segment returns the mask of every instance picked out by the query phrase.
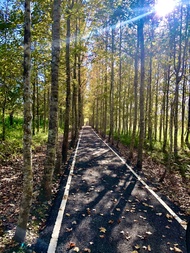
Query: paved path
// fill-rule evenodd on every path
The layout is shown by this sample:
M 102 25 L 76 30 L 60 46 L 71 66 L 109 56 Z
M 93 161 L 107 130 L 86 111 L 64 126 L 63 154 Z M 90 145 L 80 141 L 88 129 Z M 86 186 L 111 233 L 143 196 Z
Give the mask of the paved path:
M 67 174 L 63 180 L 61 190 L 56 203 L 52 210 L 52 214 L 48 226 L 42 233 L 40 238 L 37 243 L 36 252 L 46 252 L 52 245 L 56 245 L 56 250 L 49 249 L 51 253 L 83 252 L 100 253 L 120 253 L 145 252 L 162 253 L 181 252 L 186 253 L 185 242 L 185 230 L 182 226 L 158 200 L 147 189 L 125 165 L 121 161 L 119 157 L 111 151 L 107 145 L 98 137 L 90 127 L 84 127 L 76 156 L 76 162 L 74 167 L 74 171 L 70 174 L 71 184 L 70 183 L 69 197 L 67 197 L 68 190 L 63 197 L 68 176 Z M 60 230 L 53 228 L 57 217 L 58 210 L 64 213 Z M 50 246 L 49 245 L 53 229 L 60 235 L 57 242 L 55 237 Z M 60 207 L 61 201 L 66 203 L 66 207 Z M 178 213 L 177 219 L 181 215 Z

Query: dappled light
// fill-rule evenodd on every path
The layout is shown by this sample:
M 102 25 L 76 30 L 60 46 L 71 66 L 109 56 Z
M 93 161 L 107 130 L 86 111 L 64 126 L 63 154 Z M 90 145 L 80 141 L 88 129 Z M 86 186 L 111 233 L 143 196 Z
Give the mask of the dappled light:
M 173 252 L 190 253 L 190 220 L 190 87 L 189 82 L 190 70 L 189 66 L 190 52 L 189 35 L 190 7 L 188 0 L 148 0 L 118 1 L 102 0 L 80 1 L 76 0 L 32 1 L 0 0 L 0 200 L 0 252 L 37 253 L 86 253 L 140 253 L 147 252 L 160 253 Z

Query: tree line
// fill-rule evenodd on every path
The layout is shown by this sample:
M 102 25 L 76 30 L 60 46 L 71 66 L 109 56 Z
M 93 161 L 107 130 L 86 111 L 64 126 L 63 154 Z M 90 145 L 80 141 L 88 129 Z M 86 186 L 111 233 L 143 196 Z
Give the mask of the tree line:
M 190 47 L 189 32 L 190 6 L 186 4 L 180 4 L 176 6 L 173 12 L 164 17 L 160 17 L 152 10 L 154 2 L 141 0 L 137 2 L 130 2 L 126 8 L 126 2 L 103 2 L 100 11 L 96 11 L 96 18 L 95 22 L 97 26 L 101 27 L 98 32 L 94 32 L 92 54 L 93 62 L 91 68 L 89 96 L 90 97 L 91 117 L 91 124 L 104 136 L 109 132 L 109 141 L 113 141 L 114 137 L 120 140 L 123 138 L 128 139 L 130 150 L 129 160 L 133 157 L 134 147 L 138 148 L 137 168 L 142 169 L 142 161 L 143 147 L 151 151 L 158 146 L 167 157 L 168 166 L 170 167 L 171 159 L 177 162 L 180 151 L 189 148 L 190 114 L 190 96 L 189 67 Z
M 21 1 L 7 0 L 1 5 L 0 14 L 0 31 L 1 35 L 0 44 L 0 101 L 2 126 L 1 139 L 6 141 L 6 116 L 9 115 L 11 125 L 14 121 L 14 115 L 23 112 L 23 173 L 24 177 L 22 197 L 15 240 L 22 242 L 25 237 L 32 199 L 33 185 L 32 154 L 32 137 L 39 133 L 41 125 L 43 131 L 48 133 L 47 147 L 42 186 L 45 201 L 51 198 L 53 176 L 60 173 L 60 164 L 67 161 L 69 147 L 75 147 L 80 129 L 84 123 L 84 117 L 88 118 L 91 125 L 112 143 L 115 138 L 118 143 L 124 138 L 129 138 L 130 154 L 130 160 L 133 156 L 134 148 L 138 146 L 137 168 L 142 169 L 143 153 L 143 148 L 154 150 L 156 143 L 160 144 L 162 151 L 168 155 L 168 165 L 173 157 L 177 162 L 179 150 L 189 147 L 190 115 L 190 95 L 189 64 L 190 52 L 189 29 L 189 5 L 183 4 L 177 6 L 174 11 L 164 18 L 159 18 L 153 10 L 154 2 L 142 0 L 130 1 L 94 1 L 73 0 L 35 1 L 25 0 L 24 7 Z M 62 152 L 61 157 L 57 152 L 59 127 L 63 130 Z

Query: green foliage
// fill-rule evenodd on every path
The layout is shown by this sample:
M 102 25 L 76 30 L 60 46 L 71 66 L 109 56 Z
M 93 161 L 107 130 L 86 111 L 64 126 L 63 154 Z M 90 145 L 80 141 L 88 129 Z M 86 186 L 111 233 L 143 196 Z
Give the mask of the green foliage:
M 33 135 L 33 147 L 35 150 L 36 147 L 46 143 L 47 139 L 47 133 L 41 132 L 37 133 L 34 137 Z
M 1 141 L 0 150 L 0 159 L 6 160 L 10 158 L 10 157 L 22 152 L 22 122 L 23 122 L 21 118 L 15 118 L 14 124 L 11 126 L 10 127 L 9 118 L 7 117 L 5 118 L 6 132 L 6 141 Z M 0 122 L 0 130 L 2 133 L 2 122 Z
M 22 129 L 23 123 L 23 118 L 20 116 L 14 118 L 14 122 L 12 126 L 11 126 L 9 121 L 9 117 L 5 117 L 6 133 L 6 139 L 7 140 L 3 141 L 0 140 L 0 160 L 7 160 L 17 155 L 21 155 L 22 154 L 23 142 L 23 127 Z M 42 125 L 41 127 L 41 131 L 34 136 L 33 135 L 32 145 L 33 151 L 37 147 L 47 142 L 47 133 L 42 132 Z M 0 132 L 2 132 L 2 123 L 0 120 Z
M 130 146 L 132 136 L 129 134 L 120 134 L 120 135 L 119 137 L 117 133 L 114 134 L 114 139 L 118 140 L 118 136 L 120 141 L 120 142 L 125 145 L 128 146 Z M 135 140 L 134 147 L 136 148 L 138 145 L 138 137 L 136 137 Z

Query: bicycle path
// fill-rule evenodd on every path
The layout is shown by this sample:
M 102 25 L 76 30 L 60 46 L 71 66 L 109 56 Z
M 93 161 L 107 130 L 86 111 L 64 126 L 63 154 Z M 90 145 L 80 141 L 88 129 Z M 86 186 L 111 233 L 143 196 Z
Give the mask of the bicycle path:
M 181 215 L 177 209 L 172 214 L 166 206 L 156 198 L 157 194 L 153 195 L 154 191 L 141 181 L 139 181 L 138 175 L 134 174 L 121 160 L 119 156 L 110 149 L 96 134 L 91 127 L 84 127 L 81 133 L 80 141 L 74 157 L 73 170 L 70 174 L 66 174 L 62 182 L 62 186 L 56 203 L 52 210 L 48 225 L 41 234 L 36 245 L 36 252 L 64 253 L 79 252 L 102 253 L 142 253 L 146 252 L 161 253 L 181 252 L 186 253 L 185 240 L 185 229 L 179 217 Z M 60 228 L 55 226 L 55 222 L 58 223 L 61 221 Z M 58 216 L 63 213 L 63 218 Z M 166 202 L 170 205 L 173 207 L 172 203 Z

